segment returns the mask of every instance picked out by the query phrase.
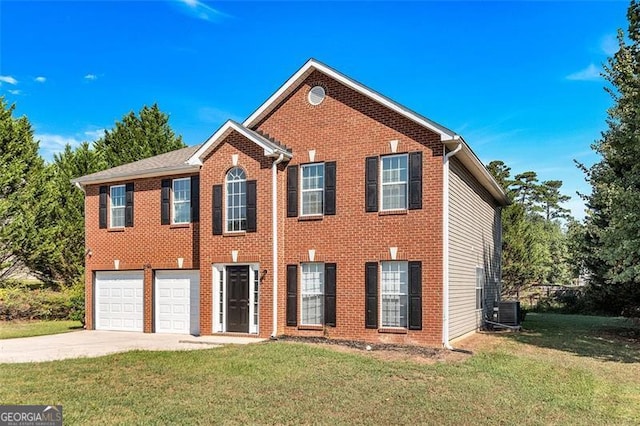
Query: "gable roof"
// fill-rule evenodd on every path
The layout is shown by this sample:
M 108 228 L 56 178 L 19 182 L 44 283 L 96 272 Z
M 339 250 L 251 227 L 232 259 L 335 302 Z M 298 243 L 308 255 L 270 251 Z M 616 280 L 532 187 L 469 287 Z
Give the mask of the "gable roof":
M 195 166 L 201 166 L 204 158 L 230 134 L 235 131 L 242 135 L 246 138 L 260 147 L 264 150 L 264 155 L 270 157 L 282 155 L 289 160 L 293 154 L 284 146 L 272 140 L 253 130 L 247 128 L 232 120 L 228 120 L 193 153 L 186 161 L 189 164 Z
M 120 181 L 132 178 L 139 178 L 171 175 L 198 172 L 199 167 L 191 165 L 186 162 L 201 145 L 197 145 L 172 151 L 98 172 L 74 179 L 71 182 L 82 187 L 89 184 L 94 184 Z
M 458 143 L 462 143 L 462 148 L 457 156 L 465 166 L 480 183 L 484 187 L 488 190 L 497 202 L 502 205 L 508 205 L 509 201 L 503 189 L 495 180 L 461 136 L 449 129 L 407 108 L 387 97 L 369 88 L 334 69 L 312 58 L 308 61 L 295 73 L 269 98 L 242 123 L 246 128 L 253 128 L 266 116 L 277 107 L 280 101 L 298 88 L 312 72 L 318 71 L 339 82 L 349 88 L 392 110 L 426 128 L 440 135 L 441 141 L 450 148 Z

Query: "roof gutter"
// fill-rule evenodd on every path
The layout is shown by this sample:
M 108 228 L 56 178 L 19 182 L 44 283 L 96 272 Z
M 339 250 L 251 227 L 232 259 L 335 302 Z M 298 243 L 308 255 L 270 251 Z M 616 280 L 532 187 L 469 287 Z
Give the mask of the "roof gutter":
M 277 339 L 278 323 L 277 317 L 278 313 L 278 213 L 278 207 L 277 198 L 278 194 L 277 175 L 277 167 L 285 158 L 284 154 L 280 153 L 278 157 L 272 164 L 272 253 L 273 297 L 272 305 L 273 321 L 273 330 L 271 335 L 271 339 Z
M 447 153 L 443 156 L 443 243 L 443 313 L 442 337 L 443 345 L 447 350 L 454 350 L 449 341 L 449 250 L 449 160 L 459 152 L 463 146 L 463 142 L 459 136 L 456 135 L 452 138 L 457 142 L 457 146 L 451 151 Z
M 167 167 L 152 169 L 141 172 L 110 176 L 94 179 L 74 179 L 70 181 L 77 186 L 82 187 L 86 187 L 87 185 L 91 185 L 103 183 L 111 183 L 133 179 L 147 178 L 165 176 L 198 172 L 200 169 L 200 165 L 178 165 L 180 166 Z

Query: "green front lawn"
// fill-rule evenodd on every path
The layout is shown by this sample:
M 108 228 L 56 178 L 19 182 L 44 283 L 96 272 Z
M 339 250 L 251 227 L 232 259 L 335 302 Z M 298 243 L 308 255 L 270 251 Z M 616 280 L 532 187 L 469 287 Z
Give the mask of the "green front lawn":
M 80 321 L 61 320 L 57 321 L 0 321 L 0 339 L 4 339 L 45 335 L 62 333 L 77 330 L 82 328 L 82 325 Z
M 225 423 L 296 424 L 305 423 L 344 424 L 348 423 L 395 424 L 640 424 L 640 361 L 629 356 L 628 348 L 640 352 L 639 341 L 616 336 L 615 331 L 628 326 L 624 321 L 593 317 L 589 326 L 582 327 L 585 317 L 529 314 L 524 333 L 472 337 L 464 346 L 475 345 L 476 355 L 457 361 L 424 363 L 410 360 L 383 360 L 368 352 L 354 353 L 298 343 L 274 342 L 187 352 L 133 352 L 94 359 L 83 359 L 37 364 L 0 364 L 0 400 L 4 404 L 63 404 L 65 424 L 210 424 Z M 584 339 L 591 346 L 587 352 L 578 349 Z M 590 339 L 602 344 L 594 348 Z

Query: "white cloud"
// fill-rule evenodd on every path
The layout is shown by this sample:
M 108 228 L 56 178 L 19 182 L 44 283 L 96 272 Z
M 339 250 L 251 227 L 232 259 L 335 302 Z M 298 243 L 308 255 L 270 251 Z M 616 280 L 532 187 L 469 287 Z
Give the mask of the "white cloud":
M 43 83 L 46 82 L 46 78 L 42 76 L 37 76 L 39 77 L 34 78 L 34 81 L 39 83 Z
M 217 22 L 224 18 L 228 18 L 228 15 L 206 4 L 202 1 L 196 0 L 179 0 L 178 2 L 172 1 L 169 3 L 177 5 L 179 10 L 189 16 L 199 19 L 212 22 Z
M 600 43 L 600 47 L 603 53 L 604 53 L 608 56 L 612 56 L 618 51 L 619 47 L 618 42 L 616 36 L 612 34 L 607 34 L 609 35 L 604 36 Z
M 2 82 L 14 85 L 18 84 L 18 82 L 14 77 L 10 76 L 4 76 L 0 75 L 0 82 Z
M 568 75 L 566 77 L 567 80 L 580 81 L 594 81 L 599 80 L 602 78 L 600 74 L 601 72 L 600 68 L 596 66 L 593 63 L 584 69 Z
M 97 129 L 95 130 L 89 130 L 84 132 L 84 135 L 89 139 L 93 141 L 94 141 L 104 136 L 105 129 Z
M 21 92 L 20 90 L 8 90 L 9 93 L 14 95 L 18 95 L 22 93 Z
M 81 142 L 80 140 L 72 136 L 68 136 L 53 134 L 48 134 L 44 133 L 40 134 L 34 134 L 34 139 L 39 141 L 40 150 L 42 155 L 45 160 L 50 161 L 53 159 L 53 154 L 62 152 L 68 143 L 72 148 L 78 146 Z
M 94 74 L 88 74 L 84 76 L 84 79 L 87 80 L 92 81 L 97 80 L 98 76 Z

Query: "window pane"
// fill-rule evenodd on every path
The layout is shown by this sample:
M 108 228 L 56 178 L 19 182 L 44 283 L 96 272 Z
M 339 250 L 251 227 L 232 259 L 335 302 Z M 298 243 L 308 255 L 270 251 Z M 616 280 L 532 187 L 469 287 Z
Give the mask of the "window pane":
M 318 164 L 302 165 L 302 190 L 301 213 L 302 215 L 323 214 L 324 182 L 324 163 Z
M 302 314 L 301 323 L 307 325 L 322 325 L 324 312 L 324 264 L 320 263 L 302 263 L 301 268 L 302 278 L 301 282 L 302 306 L 301 312 Z
M 381 279 L 382 297 L 382 327 L 407 327 L 408 286 L 408 262 L 382 262 L 382 275 Z
M 110 189 L 110 227 L 124 227 L 125 223 L 125 219 L 124 215 L 125 211 L 125 185 L 119 185 L 117 186 L 112 186 Z
M 246 174 L 241 168 L 237 167 L 230 170 L 227 174 L 226 180 L 227 194 L 226 217 L 227 231 L 232 232 L 246 230 Z
M 190 205 L 191 185 L 191 178 L 182 178 L 180 179 L 174 179 L 172 183 L 173 195 L 172 201 L 173 205 L 173 223 L 189 223 L 191 219 Z
M 407 155 L 398 155 L 394 156 L 382 157 L 382 210 L 407 209 L 407 194 L 408 184 L 407 186 L 408 174 L 407 163 L 408 159 Z

